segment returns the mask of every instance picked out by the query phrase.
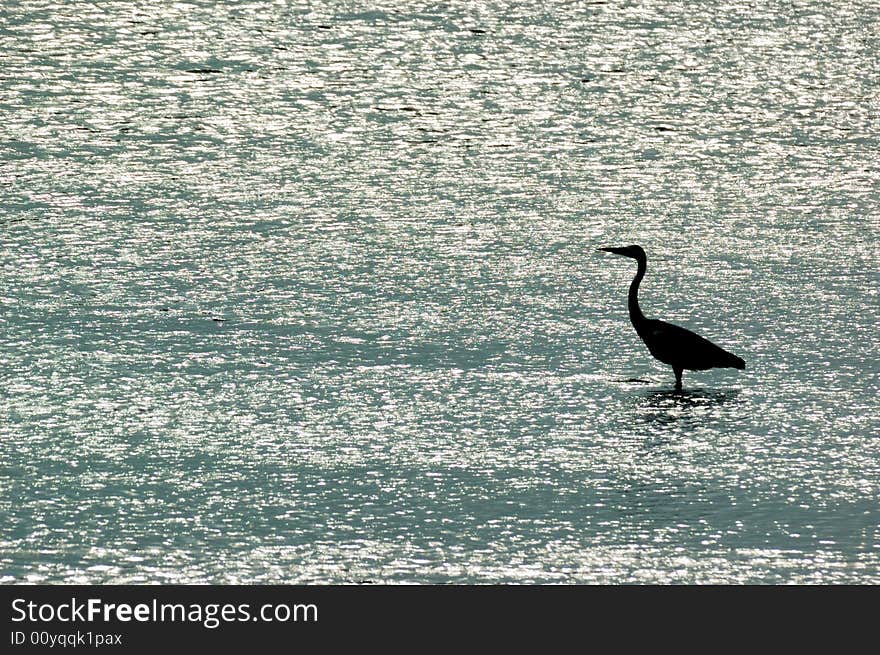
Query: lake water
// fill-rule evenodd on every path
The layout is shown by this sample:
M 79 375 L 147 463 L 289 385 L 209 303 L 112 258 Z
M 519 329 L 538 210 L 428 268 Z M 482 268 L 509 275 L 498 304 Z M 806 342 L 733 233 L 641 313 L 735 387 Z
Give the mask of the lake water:
M 880 583 L 880 367 L 877 239 L 880 218 L 880 6 L 875 2 L 609 2 L 419 2 L 131 3 L 5 2 L 0 17 L 0 263 L 0 583 Z M 675 395 L 672 369 L 652 359 L 629 323 L 625 297 L 636 263 L 595 249 L 640 243 L 649 255 L 640 304 L 647 315 L 688 326 L 745 359 L 748 368 L 684 373 L 685 392 Z

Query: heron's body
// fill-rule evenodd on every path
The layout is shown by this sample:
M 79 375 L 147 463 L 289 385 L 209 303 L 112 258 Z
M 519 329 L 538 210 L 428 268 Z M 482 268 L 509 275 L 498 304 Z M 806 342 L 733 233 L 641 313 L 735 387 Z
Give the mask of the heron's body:
M 646 318 L 640 308 L 638 301 L 638 289 L 646 271 L 646 256 L 643 249 L 635 244 L 624 248 L 601 248 L 601 250 L 633 258 L 638 261 L 638 271 L 630 286 L 628 300 L 630 319 L 636 331 L 656 359 L 671 366 L 676 376 L 676 389 L 681 389 L 682 370 L 705 370 L 718 367 L 726 367 L 744 369 L 746 365 L 742 359 L 689 330 L 660 320 Z

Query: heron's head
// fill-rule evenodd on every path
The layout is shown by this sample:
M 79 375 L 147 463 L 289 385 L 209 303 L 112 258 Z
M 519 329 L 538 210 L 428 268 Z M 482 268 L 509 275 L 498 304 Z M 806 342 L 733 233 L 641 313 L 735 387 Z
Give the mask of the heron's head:
M 644 261 L 646 260 L 646 255 L 644 250 L 638 245 L 631 245 L 623 247 L 609 247 L 599 248 L 598 250 L 607 252 L 632 258 L 637 260 Z

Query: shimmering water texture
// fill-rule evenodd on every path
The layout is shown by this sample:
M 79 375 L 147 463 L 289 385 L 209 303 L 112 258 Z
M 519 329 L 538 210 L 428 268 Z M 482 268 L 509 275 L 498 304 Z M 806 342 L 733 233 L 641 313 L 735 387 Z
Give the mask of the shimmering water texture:
M 880 583 L 877 238 L 880 210 L 880 6 L 875 2 L 611 2 L 255 3 L 5 2 L 0 17 L 0 253 L 0 582 L 191 582 Z M 595 250 L 632 243 L 649 252 L 640 301 L 647 316 L 685 325 L 745 359 L 747 369 L 685 373 L 685 393 L 674 394 L 672 370 L 652 359 L 629 324 L 625 297 L 636 263 Z

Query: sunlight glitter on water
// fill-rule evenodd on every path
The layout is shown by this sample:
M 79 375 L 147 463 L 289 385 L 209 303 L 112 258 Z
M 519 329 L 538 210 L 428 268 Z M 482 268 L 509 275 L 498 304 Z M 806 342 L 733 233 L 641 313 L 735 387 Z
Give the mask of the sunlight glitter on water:
M 479 3 L 403 4 L 387 11 L 352 3 L 265 5 L 78 6 L 48 1 L 11 3 L 0 19 L 5 103 L 0 160 L 3 287 L 0 291 L 0 518 L 0 582 L 878 582 L 880 573 L 876 263 L 877 189 L 877 8 L 869 3 L 800 2 L 785 8 L 664 2 L 649 6 L 547 4 L 542 10 Z M 603 257 L 597 246 L 643 244 L 649 268 L 639 296 L 646 314 L 684 324 L 745 358 L 748 369 L 685 373 L 685 394 L 671 394 L 672 371 L 652 359 L 628 323 L 625 294 L 635 266 Z

